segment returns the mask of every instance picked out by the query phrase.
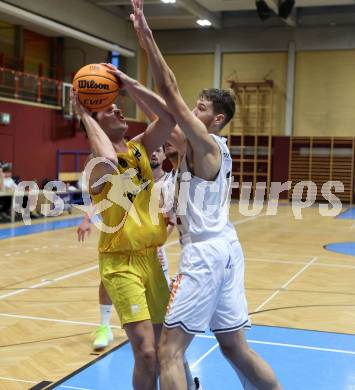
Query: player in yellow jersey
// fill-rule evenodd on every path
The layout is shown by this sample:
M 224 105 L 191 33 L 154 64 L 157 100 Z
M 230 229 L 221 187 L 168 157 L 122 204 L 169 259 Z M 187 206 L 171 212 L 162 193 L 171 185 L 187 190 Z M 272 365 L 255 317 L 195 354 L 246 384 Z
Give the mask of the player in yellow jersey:
M 167 139 L 175 124 L 161 99 L 138 83 L 118 70 L 111 68 L 131 97 L 139 104 L 144 101 L 159 118 L 151 123 L 145 132 L 127 143 L 123 138 L 127 130 L 127 124 L 120 109 L 113 105 L 104 111 L 96 113 L 94 118 L 80 103 L 74 91 L 73 96 L 74 106 L 86 129 L 93 158 L 88 163 L 90 193 L 102 220 L 102 229 L 99 241 L 99 258 L 101 279 L 118 313 L 122 325 L 132 345 L 135 361 L 133 377 L 133 386 L 135 390 L 156 389 L 157 371 L 156 342 L 155 331 L 159 334 L 164 317 L 169 295 L 168 287 L 161 267 L 157 257 L 157 247 L 162 245 L 166 239 L 166 228 L 163 216 L 158 214 L 158 223 L 153 224 L 149 209 L 150 197 L 154 182 L 149 160 L 150 154 Z
M 110 320 L 112 309 L 112 303 L 101 280 L 99 288 L 100 320 L 100 324 L 96 330 L 93 345 L 94 350 L 100 350 L 109 346 L 109 345 L 113 340 L 113 336 L 110 325 Z M 169 189 L 169 184 L 168 179 L 171 175 L 164 171 L 162 167 L 163 163 L 166 158 L 163 147 L 158 147 L 152 154 L 150 157 L 150 163 L 155 183 L 160 183 L 162 191 L 162 202 L 165 202 L 164 195 Z M 85 214 L 77 229 L 77 234 L 79 242 L 84 242 L 86 237 L 91 233 L 91 218 L 95 213 L 95 208 L 93 205 Z M 168 271 L 168 260 L 164 249 L 162 246 L 158 248 L 158 258 L 161 265 L 168 284 L 169 286 L 170 282 Z M 173 229 L 175 223 L 167 217 L 164 218 L 167 226 L 167 235 L 169 236 Z M 146 114 L 150 116 L 149 110 Z

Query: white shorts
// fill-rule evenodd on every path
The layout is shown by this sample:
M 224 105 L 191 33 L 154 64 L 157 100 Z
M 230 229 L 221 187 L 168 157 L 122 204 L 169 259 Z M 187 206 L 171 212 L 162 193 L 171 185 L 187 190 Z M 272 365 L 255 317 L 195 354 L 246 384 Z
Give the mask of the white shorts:
M 180 326 L 185 332 L 193 334 L 204 333 L 208 326 L 215 333 L 229 332 L 250 326 L 244 287 L 244 257 L 239 241 L 231 243 L 224 239 L 216 239 L 185 245 L 182 250 L 179 273 L 173 285 L 164 325 L 168 328 Z

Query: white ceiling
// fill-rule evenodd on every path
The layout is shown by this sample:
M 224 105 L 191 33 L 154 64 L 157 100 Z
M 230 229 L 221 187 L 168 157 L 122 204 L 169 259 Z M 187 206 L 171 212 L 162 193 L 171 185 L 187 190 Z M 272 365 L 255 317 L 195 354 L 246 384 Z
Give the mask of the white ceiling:
M 145 0 L 144 5 L 146 15 L 152 29 L 159 30 L 201 28 L 196 24 L 196 20 L 200 18 L 207 18 L 213 21 L 213 27 L 218 28 L 222 27 L 224 19 L 228 19 L 228 26 L 231 27 L 231 17 L 236 18 L 244 17 L 246 12 L 250 18 L 255 15 L 254 26 L 262 23 L 258 18 L 256 12 L 255 0 L 176 0 L 176 4 L 165 4 L 158 0 Z M 324 7 L 333 7 L 329 12 L 337 12 L 336 8 L 342 8 L 345 6 L 353 6 L 355 11 L 355 4 L 354 0 L 296 0 L 296 14 L 301 14 L 303 11 L 312 10 L 313 14 L 312 24 L 315 22 L 314 15 L 314 10 L 323 13 L 323 22 L 324 20 Z M 130 0 L 87 0 L 120 16 L 128 19 L 131 8 Z M 276 17 L 270 23 L 281 23 Z M 277 4 L 279 0 L 267 0 Z

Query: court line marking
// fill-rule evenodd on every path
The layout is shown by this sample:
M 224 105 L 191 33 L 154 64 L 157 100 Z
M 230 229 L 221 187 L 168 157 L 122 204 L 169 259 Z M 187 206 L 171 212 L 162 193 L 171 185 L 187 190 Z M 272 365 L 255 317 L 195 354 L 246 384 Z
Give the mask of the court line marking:
M 48 285 L 58 281 L 64 280 L 84 273 L 89 272 L 99 267 L 98 264 L 94 266 L 93 266 L 68 274 L 63 275 L 54 279 L 43 282 L 33 285 L 29 287 L 14 291 L 11 292 L 6 294 L 0 295 L 0 300 L 12 296 L 17 295 L 24 292 Z
M 297 265 L 307 264 L 307 262 L 300 261 L 280 260 L 265 259 L 253 257 L 252 257 L 245 258 L 245 261 L 254 262 L 262 262 L 286 264 L 293 264 Z M 326 267 L 341 268 L 345 268 L 354 269 L 355 265 L 338 264 L 328 263 L 315 263 L 317 264 L 313 264 L 313 266 L 318 267 Z
M 17 295 L 21 293 L 47 285 L 51 284 L 57 281 L 63 280 L 83 273 L 88 272 L 96 268 L 98 268 L 98 264 L 97 266 L 92 267 L 62 276 L 61 277 L 50 280 L 37 284 L 31 286 L 27 288 L 25 288 L 15 291 L 2 295 L 0 295 L 0 300 L 11 296 Z M 261 215 L 246 218 L 241 220 L 239 220 L 232 222 L 233 225 L 237 225 L 253 220 L 264 215 L 265 214 L 259 214 Z M 164 245 L 164 247 L 168 247 L 173 245 L 179 243 L 179 240 L 176 240 L 168 242 Z
M 220 345 L 217 343 L 212 347 L 203 355 L 189 367 L 192 369 L 193 369 L 203 360 L 212 352 Z
M 22 319 L 24 319 L 53 322 L 78 325 L 93 326 L 97 327 L 101 324 L 99 323 L 88 322 L 76 321 L 59 319 L 43 317 L 33 316 L 22 315 L 18 315 L 6 313 L 0 313 L 0 317 L 4 317 Z M 121 326 L 111 325 L 111 328 L 120 329 L 121 331 Z
M 3 295 L 0 295 L 0 300 L 8 297 L 11 296 L 17 295 L 23 292 L 29 291 L 29 290 L 44 286 L 45 285 L 51 284 L 57 281 L 63 280 L 92 270 L 98 268 L 98 265 L 91 267 L 69 274 L 50 280 L 37 284 L 30 286 L 30 287 L 11 292 Z M 261 214 L 257 216 L 248 217 L 244 219 L 235 221 L 232 222 L 233 225 L 237 225 L 242 224 L 251 220 L 255 220 L 259 217 L 264 216 L 264 214 Z M 179 240 L 175 240 L 173 241 L 167 242 L 164 246 L 164 247 L 168 247 L 179 243 Z
M 278 289 L 269 297 L 254 310 L 254 313 L 256 313 L 268 303 L 276 296 L 282 291 L 283 291 L 299 276 L 308 268 L 319 258 L 317 257 L 313 257 L 312 259 L 285 283 Z
M 34 381 L 25 380 L 12 378 L 6 377 L 1 377 L 0 375 L 0 380 L 14 381 L 17 382 L 28 383 L 37 384 L 39 381 L 36 382 Z
M 355 262 L 355 258 L 351 256 L 339 254 L 325 250 L 320 243 L 320 248 L 322 251 L 322 253 L 317 255 L 322 259 L 331 261 L 332 260 L 333 260 L 335 255 L 344 256 L 347 260 Z M 286 260 L 291 260 L 296 257 L 292 253 L 292 248 L 289 252 L 289 253 L 276 251 L 268 252 L 266 255 L 273 259 L 275 257 L 280 259 L 284 258 Z M 308 255 L 304 255 L 298 252 L 297 257 L 297 258 L 301 260 L 301 259 L 305 261 L 305 260 L 309 259 L 310 255 L 308 252 Z M 255 253 L 255 257 L 263 256 L 263 254 Z M 254 250 L 257 251 L 258 247 Z M 296 249 L 300 249 L 299 247 Z
M 17 382 L 26 383 L 36 384 L 40 382 L 41 381 L 32 381 L 19 379 L 6 377 L 0 377 L 0 380 Z M 62 385 L 60 385 L 59 388 L 65 388 L 77 390 L 90 390 L 92 389 L 86 388 L 77 387 Z
M 256 344 L 261 344 L 279 346 L 293 348 L 310 350 L 314 350 L 326 352 L 339 353 L 346 354 L 355 355 L 355 351 L 344 350 L 328 348 L 318 347 L 294 344 L 281 343 L 273 342 L 267 342 L 255 340 L 247 340 L 248 342 Z
M 28 249 L 24 249 L 20 251 L 10 252 L 5 253 L 4 256 L 6 257 L 21 255 L 26 254 L 43 249 L 49 249 L 51 248 L 62 249 L 63 247 L 73 249 L 85 249 L 90 250 L 97 249 L 97 247 L 91 246 L 76 245 L 66 246 L 56 244 L 52 244 L 54 245 L 37 247 L 32 247 Z
M 41 382 L 39 381 L 32 381 L 19 379 L 6 377 L 0 377 L 0 380 L 18 382 L 23 383 L 27 383 L 36 384 Z M 62 385 L 61 385 L 57 388 L 65 388 L 77 390 L 90 390 L 92 389 L 86 388 L 77 387 Z
M 255 340 L 251 339 L 247 339 L 247 342 L 256 344 L 269 345 L 290 348 L 294 348 L 299 349 L 320 351 L 324 352 L 339 353 L 344 354 L 355 355 L 355 351 L 344 350 L 327 348 L 310 346 L 295 344 L 281 343 L 266 341 Z M 203 360 L 217 348 L 219 344 L 216 343 L 203 355 L 190 366 L 191 369 L 193 369 Z M 39 382 L 4 377 L 0 377 L 0 380 L 6 380 L 27 383 L 33 383 L 35 384 Z M 80 390 L 91 390 L 87 388 L 82 388 L 63 385 L 61 385 L 57 388 L 66 388 Z M 196 335 L 197 338 L 215 339 L 215 336 L 203 335 Z
M 297 344 L 279 343 L 277 342 L 263 341 L 251 339 L 247 339 L 247 342 L 256 344 L 260 344 L 277 346 L 293 348 L 311 350 L 317 350 L 325 352 L 339 353 L 346 354 L 355 355 L 355 351 L 336 349 L 319 347 L 309 346 Z M 197 338 L 200 338 L 215 339 L 215 336 L 205 335 L 196 335 Z M 199 361 L 202 360 L 200 357 Z M 207 356 L 207 352 L 205 355 Z M 218 345 L 218 343 L 215 344 Z

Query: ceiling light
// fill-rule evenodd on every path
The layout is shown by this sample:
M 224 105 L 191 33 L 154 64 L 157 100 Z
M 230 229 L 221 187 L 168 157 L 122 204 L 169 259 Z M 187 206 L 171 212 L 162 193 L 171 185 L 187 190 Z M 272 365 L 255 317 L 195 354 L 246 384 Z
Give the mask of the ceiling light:
M 176 2 L 176 0 L 161 0 L 162 2 L 167 4 L 171 3 L 172 4 Z
M 209 26 L 213 25 L 212 24 L 209 20 L 205 19 L 199 19 L 198 21 L 197 19 L 197 24 L 199 24 L 199 25 L 204 27 Z

